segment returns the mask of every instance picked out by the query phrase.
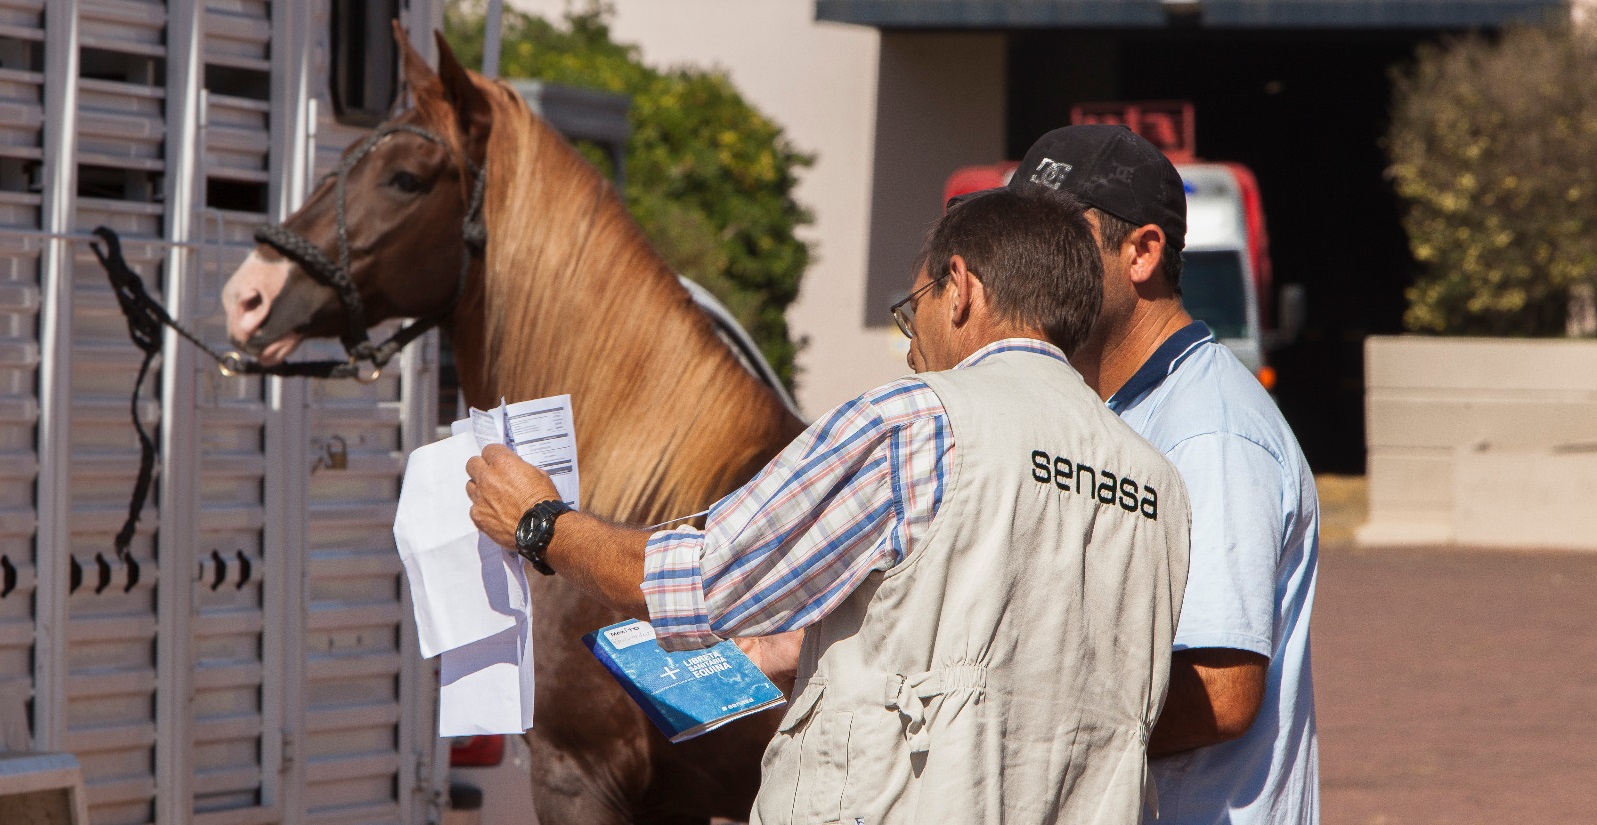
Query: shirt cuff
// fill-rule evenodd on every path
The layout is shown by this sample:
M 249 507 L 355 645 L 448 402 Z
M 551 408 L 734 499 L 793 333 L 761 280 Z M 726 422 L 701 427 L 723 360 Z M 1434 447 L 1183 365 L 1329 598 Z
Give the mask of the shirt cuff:
M 1197 649 L 1222 648 L 1240 650 L 1257 654 L 1271 659 L 1273 655 L 1273 647 L 1270 640 L 1248 634 L 1211 631 L 1182 635 L 1178 634 L 1172 646 L 1174 651 Z
M 653 534 L 646 545 L 644 577 L 640 586 L 659 645 L 669 651 L 701 649 L 718 643 L 723 640 L 711 631 L 704 594 L 701 568 L 704 540 L 703 532 L 691 527 L 661 531 Z

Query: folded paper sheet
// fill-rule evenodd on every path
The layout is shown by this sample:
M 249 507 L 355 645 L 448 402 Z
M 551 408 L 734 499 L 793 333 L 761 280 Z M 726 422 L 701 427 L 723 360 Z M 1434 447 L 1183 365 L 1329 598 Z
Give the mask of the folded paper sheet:
M 456 647 L 512 628 L 523 606 L 510 600 L 511 565 L 505 552 L 490 542 L 481 541 L 469 515 L 470 502 L 465 492 L 465 462 L 479 452 L 475 439 L 469 432 L 414 450 L 408 462 L 393 531 L 411 590 L 422 655 L 429 658 Z
M 560 495 L 575 507 L 577 503 L 577 469 L 569 396 L 561 396 L 472 412 L 471 419 L 455 422 L 451 438 L 414 450 L 408 462 L 395 523 L 395 537 L 410 586 L 422 653 L 427 658 L 441 655 L 440 736 L 522 732 L 532 725 L 534 677 L 528 580 L 520 557 L 482 537 L 471 523 L 465 464 L 488 443 L 502 443 L 551 474 Z
M 523 618 L 513 627 L 494 635 L 443 653 L 440 662 L 440 703 L 439 736 L 451 736 L 520 733 L 533 726 L 533 676 L 530 622 Z

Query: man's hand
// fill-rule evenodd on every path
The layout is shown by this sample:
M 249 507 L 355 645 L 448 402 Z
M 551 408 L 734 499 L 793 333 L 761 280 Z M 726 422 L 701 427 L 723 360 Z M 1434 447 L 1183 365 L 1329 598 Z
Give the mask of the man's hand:
M 548 475 L 537 467 L 528 463 L 504 446 L 495 444 L 484 449 L 481 456 L 471 458 L 465 466 L 469 477 L 465 490 L 473 503 L 470 515 L 478 529 L 501 547 L 515 551 L 515 528 L 525 512 L 539 502 L 560 497 Z
M 801 629 L 771 636 L 734 638 L 734 641 L 759 669 L 787 696 L 791 698 L 795 684 L 798 665 L 805 631 Z
M 582 512 L 572 512 L 560 518 L 552 541 L 545 552 L 545 559 L 561 578 L 627 616 L 648 620 L 648 611 L 640 587 L 644 574 L 644 554 L 649 532 L 620 526 Z M 560 498 L 548 475 L 501 445 L 489 445 L 482 454 L 467 461 L 467 493 L 473 504 L 470 517 L 480 531 L 501 546 L 515 553 L 515 528 L 526 511 L 539 502 Z

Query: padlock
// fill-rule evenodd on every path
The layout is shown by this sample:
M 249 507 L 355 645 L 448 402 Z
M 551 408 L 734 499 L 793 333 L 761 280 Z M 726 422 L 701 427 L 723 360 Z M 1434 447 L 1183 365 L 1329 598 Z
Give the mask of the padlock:
M 311 468 L 312 472 L 320 469 L 343 470 L 348 468 L 348 452 L 346 440 L 342 436 L 334 435 L 320 442 L 321 454 L 317 456 Z
M 347 443 L 343 437 L 334 435 L 325 444 L 329 468 L 333 470 L 343 470 L 348 468 L 348 452 Z

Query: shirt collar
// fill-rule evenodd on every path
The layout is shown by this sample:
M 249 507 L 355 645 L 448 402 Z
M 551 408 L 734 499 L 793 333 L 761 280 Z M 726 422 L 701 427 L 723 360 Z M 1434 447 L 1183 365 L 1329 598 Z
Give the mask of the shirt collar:
M 1202 344 L 1215 340 L 1211 329 L 1203 321 L 1195 321 L 1176 332 L 1164 341 L 1149 357 L 1134 374 L 1107 402 L 1108 408 L 1117 413 L 1154 388 L 1177 369 L 1182 362 Z
M 998 353 L 1019 351 L 1028 352 L 1049 356 L 1068 364 L 1068 360 L 1062 350 L 1050 343 L 1038 339 L 1026 338 L 1007 338 L 985 345 L 956 365 L 955 369 L 971 367 Z

